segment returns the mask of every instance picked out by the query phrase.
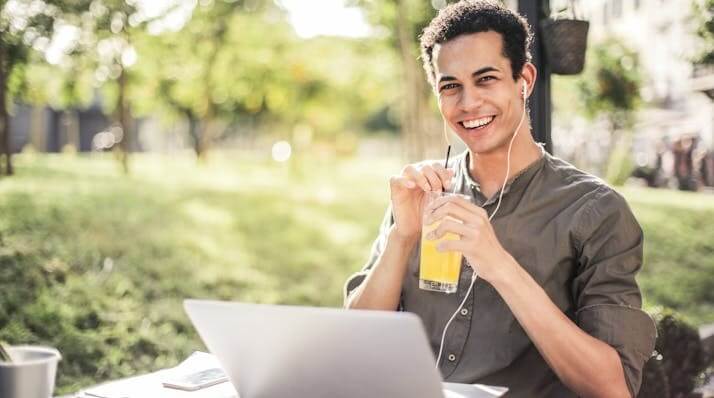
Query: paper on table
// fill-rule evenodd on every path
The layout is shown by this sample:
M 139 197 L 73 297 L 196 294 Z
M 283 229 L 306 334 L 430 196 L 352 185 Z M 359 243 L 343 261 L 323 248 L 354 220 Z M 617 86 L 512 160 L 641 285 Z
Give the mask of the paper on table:
M 442 383 L 443 391 L 446 398 L 493 398 L 500 397 L 508 391 L 508 388 L 504 387 L 476 384 L 448 383 Z
M 176 367 L 159 371 L 145 375 L 108 383 L 87 390 L 79 397 L 96 398 L 237 398 L 237 393 L 230 382 L 226 382 L 195 391 L 186 391 L 167 388 L 163 387 L 162 382 L 170 378 L 175 378 L 181 375 L 221 366 L 213 355 L 201 352 L 195 352 Z

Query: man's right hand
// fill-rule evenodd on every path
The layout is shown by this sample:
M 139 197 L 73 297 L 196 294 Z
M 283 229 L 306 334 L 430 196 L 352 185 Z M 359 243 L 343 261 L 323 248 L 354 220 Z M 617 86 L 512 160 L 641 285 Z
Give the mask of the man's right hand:
M 426 191 L 444 191 L 449 189 L 454 172 L 452 169 L 446 169 L 438 162 L 423 162 L 405 166 L 400 175 L 391 177 L 390 182 L 391 203 L 394 220 L 393 233 L 402 240 L 415 243 L 421 231 L 422 221 L 422 205 Z

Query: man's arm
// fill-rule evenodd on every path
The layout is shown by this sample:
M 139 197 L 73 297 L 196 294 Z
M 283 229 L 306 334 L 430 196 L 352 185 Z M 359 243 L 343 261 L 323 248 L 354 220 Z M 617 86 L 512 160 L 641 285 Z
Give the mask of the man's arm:
M 409 255 L 417 241 L 412 238 L 405 238 L 398 236 L 393 225 L 389 228 L 384 250 L 368 274 L 366 278 L 346 299 L 345 308 L 352 309 L 394 310 L 398 308 L 404 276 L 406 272 Z
M 458 197 L 438 199 L 427 208 L 428 216 L 427 223 L 441 221 L 438 228 L 426 238 L 438 238 L 449 232 L 459 234 L 461 239 L 442 241 L 437 246 L 440 251 L 460 251 L 480 277 L 494 286 L 544 358 L 563 383 L 579 395 L 587 397 L 626 397 L 630 394 L 619 352 L 607 343 L 586 332 L 567 317 L 552 301 L 546 293 L 515 259 L 502 247 L 483 209 Z M 604 250 L 602 245 L 593 244 L 598 247 L 600 255 L 611 255 L 611 261 L 630 262 L 637 266 L 637 260 L 620 258 Z M 589 270 L 599 269 L 606 270 L 608 264 L 602 263 L 597 266 L 590 264 Z M 460 222 L 443 219 L 447 216 L 457 218 Z M 605 229 L 615 228 L 608 224 L 601 223 Z M 589 252 L 592 247 L 586 253 L 593 258 L 599 257 Z M 578 308 L 583 309 L 583 301 Z M 599 237 L 607 241 L 608 237 Z M 579 288 L 581 297 L 583 289 Z
M 441 191 L 448 187 L 454 174 L 453 170 L 448 170 L 441 166 L 441 162 L 423 162 L 418 164 L 408 165 L 403 169 L 401 175 L 390 178 L 391 214 L 394 223 L 385 228 L 382 236 L 386 236 L 383 249 L 373 266 L 367 271 L 365 280 L 349 294 L 350 280 L 346 287 L 345 307 L 353 309 L 396 310 L 399 305 L 403 280 L 406 272 L 409 255 L 420 238 L 422 221 L 422 203 L 425 191 Z M 378 250 L 378 244 L 372 250 Z M 385 216 L 385 222 L 390 220 Z
M 551 368 L 566 385 L 580 396 L 587 397 L 630 397 L 619 355 L 616 350 L 604 342 L 586 333 L 568 318 L 551 300 L 546 293 L 537 283 L 511 256 L 507 261 L 503 263 L 499 275 L 489 281 L 504 299 L 514 315 Z

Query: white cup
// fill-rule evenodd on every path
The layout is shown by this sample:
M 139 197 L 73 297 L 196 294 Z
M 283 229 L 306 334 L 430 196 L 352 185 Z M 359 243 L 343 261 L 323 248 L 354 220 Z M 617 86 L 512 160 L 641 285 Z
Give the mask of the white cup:
M 54 348 L 35 346 L 11 346 L 6 349 L 12 358 L 13 362 L 0 362 L 0 397 L 5 398 L 52 398 L 58 361 L 62 359 L 60 353 Z

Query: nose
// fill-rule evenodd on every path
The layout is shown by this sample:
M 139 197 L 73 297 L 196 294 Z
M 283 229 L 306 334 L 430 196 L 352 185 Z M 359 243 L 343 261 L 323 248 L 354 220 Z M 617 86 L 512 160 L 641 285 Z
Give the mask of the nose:
M 472 112 L 478 110 L 482 106 L 483 102 L 483 97 L 478 88 L 470 86 L 465 86 L 461 92 L 458 105 L 461 110 L 466 113 Z

